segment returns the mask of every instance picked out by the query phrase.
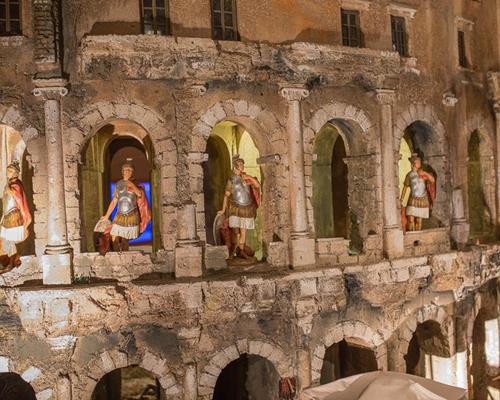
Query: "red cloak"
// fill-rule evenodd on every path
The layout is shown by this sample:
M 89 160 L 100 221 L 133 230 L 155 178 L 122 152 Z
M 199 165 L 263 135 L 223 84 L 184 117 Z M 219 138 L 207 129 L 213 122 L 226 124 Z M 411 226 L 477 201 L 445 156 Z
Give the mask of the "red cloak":
M 9 187 L 12 192 L 14 198 L 17 206 L 21 213 L 23 219 L 23 223 L 26 228 L 32 223 L 32 217 L 30 212 L 22 183 L 19 179 L 9 182 Z M 27 229 L 25 233 L 25 238 L 29 237 L 28 236 L 29 232 Z

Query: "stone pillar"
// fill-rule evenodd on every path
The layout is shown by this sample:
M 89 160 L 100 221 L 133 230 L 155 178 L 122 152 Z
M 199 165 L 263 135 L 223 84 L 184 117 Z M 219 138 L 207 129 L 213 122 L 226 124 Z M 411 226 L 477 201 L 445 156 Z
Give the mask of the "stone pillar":
M 288 106 L 288 116 L 287 120 L 288 142 L 289 172 L 289 187 L 291 211 L 292 223 L 292 228 L 290 244 L 290 262 L 293 267 L 297 267 L 311 265 L 315 264 L 315 243 L 314 239 L 310 238 L 307 219 L 305 185 L 302 123 L 300 101 L 309 95 L 309 91 L 305 88 L 289 87 L 285 87 L 280 90 L 281 96 L 286 99 Z
M 177 240 L 175 252 L 175 274 L 176 278 L 187 277 L 200 277 L 202 274 L 202 248 L 196 232 L 196 205 L 193 203 L 186 203 L 177 210 Z
M 396 182 L 396 178 L 395 145 L 393 135 L 393 114 L 392 106 L 395 95 L 394 90 L 386 89 L 380 89 L 376 91 L 376 97 L 380 105 L 380 141 L 382 182 L 383 224 L 383 246 L 385 255 L 389 258 L 396 258 L 404 256 L 404 241 L 398 204 L 399 200 L 399 192 Z
M 450 234 L 451 238 L 458 249 L 462 249 L 468 241 L 470 229 L 470 225 L 467 221 L 465 214 L 464 199 L 463 192 L 461 188 L 454 188 L 452 195 L 452 223 L 451 230 Z
M 496 125 L 496 142 L 495 140 L 496 146 L 495 152 L 496 186 L 496 216 L 497 222 L 496 220 L 497 227 L 500 227 L 500 99 L 497 99 L 494 103 L 494 109 Z
M 72 277 L 72 249 L 68 242 L 67 235 L 66 219 L 63 154 L 61 114 L 61 98 L 67 94 L 66 81 L 62 79 L 41 79 L 35 81 L 36 88 L 32 91 L 35 96 L 41 96 L 44 101 L 45 131 L 47 158 L 47 218 L 48 242 L 42 259 L 43 273 L 43 283 L 48 284 L 70 284 Z

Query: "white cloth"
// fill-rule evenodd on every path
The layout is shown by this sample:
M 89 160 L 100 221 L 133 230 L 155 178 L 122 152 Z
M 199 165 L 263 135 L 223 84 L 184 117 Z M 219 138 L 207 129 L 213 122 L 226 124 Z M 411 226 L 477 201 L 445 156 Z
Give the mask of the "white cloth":
M 406 215 L 409 216 L 419 217 L 421 218 L 428 219 L 430 214 L 429 212 L 429 208 L 424 208 L 418 207 L 408 206 L 406 210 Z
M 115 224 L 113 224 L 110 233 L 113 236 L 118 236 L 127 239 L 136 239 L 139 235 L 139 226 L 125 227 Z
M 25 231 L 24 226 L 20 226 L 12 228 L 6 228 L 2 226 L 0 232 L 0 236 L 4 239 L 8 241 L 15 242 L 21 242 L 25 240 Z
M 232 228 L 251 229 L 255 229 L 255 220 L 252 218 L 246 218 L 235 216 L 230 216 L 229 219 L 229 227 Z

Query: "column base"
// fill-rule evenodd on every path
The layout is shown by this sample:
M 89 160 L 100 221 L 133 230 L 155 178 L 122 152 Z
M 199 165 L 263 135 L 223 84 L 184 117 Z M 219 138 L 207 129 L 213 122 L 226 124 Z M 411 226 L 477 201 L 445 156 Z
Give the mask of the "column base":
M 292 267 L 314 266 L 316 261 L 315 252 L 315 240 L 311 238 L 305 237 L 295 237 L 290 240 L 290 262 Z
M 72 253 L 67 253 L 65 254 L 45 254 L 41 256 L 41 262 L 43 270 L 43 283 L 49 285 L 62 285 L 71 284 L 72 280 Z
M 469 239 L 470 229 L 470 224 L 464 219 L 462 220 L 453 220 L 452 223 L 450 234 L 451 239 L 458 249 L 462 249 L 467 243 Z
M 384 231 L 383 244 L 385 256 L 390 259 L 404 257 L 404 236 L 402 228 L 398 226 L 392 226 L 390 227 L 384 227 Z
M 176 247 L 175 252 L 175 278 L 190 277 L 202 277 L 202 272 L 203 250 L 201 246 L 192 244 L 193 245 L 182 244 L 184 245 Z
M 44 253 L 47 255 L 68 254 L 72 253 L 72 247 L 68 244 L 65 244 L 61 245 L 46 245 Z

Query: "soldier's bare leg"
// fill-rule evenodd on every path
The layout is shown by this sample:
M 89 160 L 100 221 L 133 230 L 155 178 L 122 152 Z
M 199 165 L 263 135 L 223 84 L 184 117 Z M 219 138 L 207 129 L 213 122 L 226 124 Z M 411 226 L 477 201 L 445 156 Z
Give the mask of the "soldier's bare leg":
M 408 216 L 408 222 L 409 220 L 408 226 L 408 230 L 411 231 L 415 231 L 415 217 L 413 216 Z
M 415 229 L 418 231 L 422 230 L 422 218 L 418 217 L 416 219 L 415 226 L 416 224 Z
M 241 228 L 240 227 L 240 232 L 239 245 L 240 253 L 242 257 L 246 259 L 250 258 L 252 258 L 248 256 L 245 251 L 245 246 L 247 233 L 247 229 Z

